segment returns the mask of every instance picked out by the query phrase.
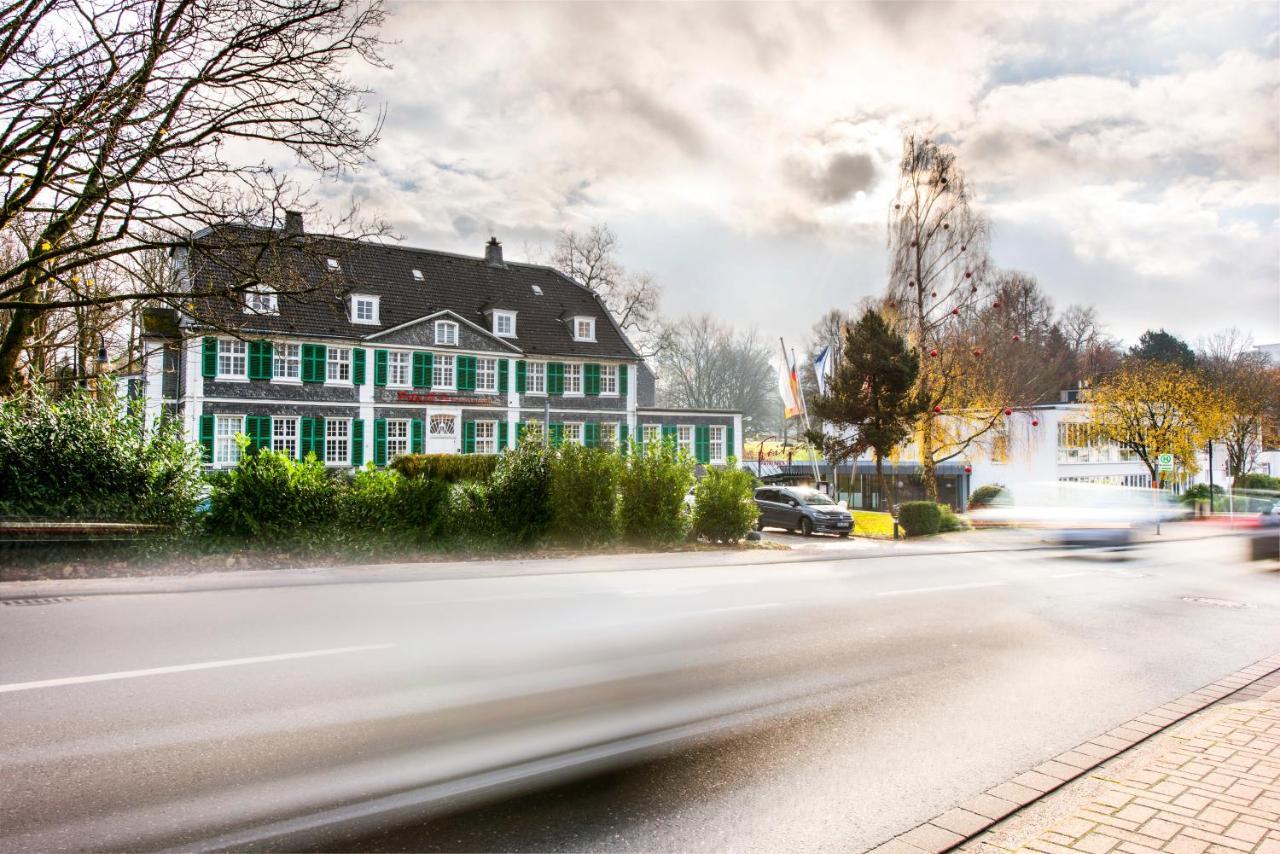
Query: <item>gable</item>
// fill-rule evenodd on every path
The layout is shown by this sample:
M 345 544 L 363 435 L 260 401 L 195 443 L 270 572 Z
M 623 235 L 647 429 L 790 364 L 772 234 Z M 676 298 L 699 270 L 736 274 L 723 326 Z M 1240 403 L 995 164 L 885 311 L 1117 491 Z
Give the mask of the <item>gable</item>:
M 454 312 L 445 310 L 436 312 L 389 329 L 376 332 L 365 337 L 370 344 L 424 347 L 435 347 L 434 328 L 436 320 L 447 320 L 458 324 L 458 341 L 456 345 L 446 345 L 445 349 L 464 351 L 519 353 L 520 349 L 504 339 L 496 337 L 479 326 L 464 319 Z

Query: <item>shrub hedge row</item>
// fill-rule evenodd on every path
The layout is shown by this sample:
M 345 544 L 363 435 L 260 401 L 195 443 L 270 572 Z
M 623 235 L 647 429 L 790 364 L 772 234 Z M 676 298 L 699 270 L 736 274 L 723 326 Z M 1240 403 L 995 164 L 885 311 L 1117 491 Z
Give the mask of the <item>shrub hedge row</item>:
M 391 467 L 406 477 L 415 478 L 423 477 L 436 479 L 451 483 L 469 480 L 480 481 L 488 479 L 496 469 L 500 456 L 495 454 L 411 454 L 397 457 L 391 462 Z

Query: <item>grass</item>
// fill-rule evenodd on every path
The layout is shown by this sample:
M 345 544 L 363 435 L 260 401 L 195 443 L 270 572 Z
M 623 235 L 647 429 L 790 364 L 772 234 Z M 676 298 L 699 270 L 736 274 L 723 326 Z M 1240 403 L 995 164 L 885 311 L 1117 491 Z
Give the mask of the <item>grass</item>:
M 892 517 L 889 513 L 854 509 L 850 511 L 854 519 L 854 534 L 860 536 L 891 539 L 893 535 L 893 522 Z

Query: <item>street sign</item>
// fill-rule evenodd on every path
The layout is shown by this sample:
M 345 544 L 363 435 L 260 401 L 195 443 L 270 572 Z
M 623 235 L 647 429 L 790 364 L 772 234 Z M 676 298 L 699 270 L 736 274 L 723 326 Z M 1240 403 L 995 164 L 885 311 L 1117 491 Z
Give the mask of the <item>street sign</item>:
M 1174 466 L 1174 459 L 1172 454 L 1168 453 L 1160 453 L 1157 458 L 1157 469 L 1160 471 L 1172 471 Z

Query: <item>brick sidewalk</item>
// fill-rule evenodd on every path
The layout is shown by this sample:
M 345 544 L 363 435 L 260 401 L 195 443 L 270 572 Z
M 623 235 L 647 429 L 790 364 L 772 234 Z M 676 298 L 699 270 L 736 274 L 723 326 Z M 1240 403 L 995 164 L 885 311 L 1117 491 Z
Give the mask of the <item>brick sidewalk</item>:
M 1139 769 L 1110 782 L 1087 803 L 1022 845 L 1022 849 L 1055 854 L 1080 851 L 1102 854 L 1115 850 L 1136 854 L 1155 852 L 1234 854 L 1238 852 L 1280 854 L 1280 691 L 1273 691 L 1258 699 L 1219 708 L 1205 717 L 1198 726 Z M 994 850 L 979 839 L 973 849 Z

